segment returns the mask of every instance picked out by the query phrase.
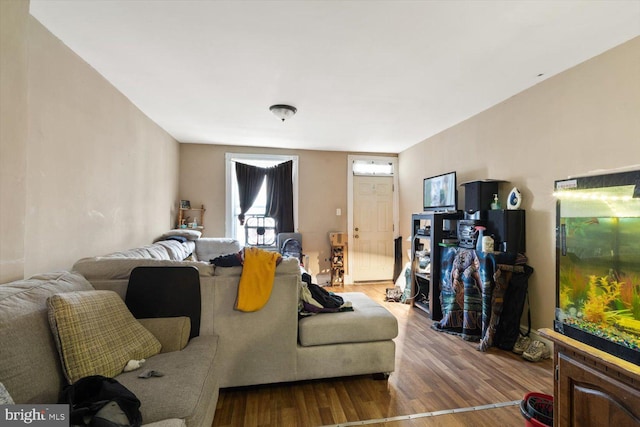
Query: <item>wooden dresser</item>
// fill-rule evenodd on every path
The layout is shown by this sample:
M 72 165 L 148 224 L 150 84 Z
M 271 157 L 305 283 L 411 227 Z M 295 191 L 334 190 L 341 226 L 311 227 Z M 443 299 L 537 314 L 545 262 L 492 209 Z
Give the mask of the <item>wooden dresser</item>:
M 615 427 L 640 426 L 640 366 L 618 358 L 549 329 L 540 329 L 539 333 L 554 343 L 554 364 L 555 368 L 554 389 L 554 427 L 586 427 L 593 426 L 601 427 L 610 426 Z

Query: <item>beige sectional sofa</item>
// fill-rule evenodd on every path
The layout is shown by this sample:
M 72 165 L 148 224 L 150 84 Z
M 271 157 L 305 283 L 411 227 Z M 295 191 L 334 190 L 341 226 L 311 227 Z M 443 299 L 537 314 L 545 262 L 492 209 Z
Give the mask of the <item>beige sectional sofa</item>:
M 34 276 L 28 279 L 0 285 L 0 381 L 16 404 L 49 404 L 58 402 L 63 386 L 67 384 L 57 347 L 48 317 L 47 299 L 54 295 L 95 290 L 90 283 L 77 272 L 56 272 Z M 114 377 L 136 395 L 142 404 L 140 408 L 144 424 L 150 424 L 154 427 L 211 426 L 218 398 L 219 387 L 218 338 L 213 335 L 195 337 L 187 343 L 189 335 L 189 319 L 184 317 L 168 319 L 145 319 L 140 322 L 158 339 L 162 347 L 161 352 L 147 359 L 143 368 L 162 372 L 165 376 L 148 379 L 138 379 L 139 370 L 120 374 Z M 176 399 L 176 390 L 180 390 L 180 399 Z
M 161 241 L 145 247 L 77 261 L 70 272 L 51 273 L 0 286 L 0 379 L 17 403 L 55 403 L 65 380 L 47 319 L 47 298 L 58 293 L 92 290 L 112 290 L 124 300 L 131 271 L 138 266 L 192 266 L 198 269 L 202 296 L 200 334 L 183 347 L 189 334 L 178 326 L 178 339 L 157 326 L 158 319 L 142 320 L 144 326 L 157 336 L 164 350 L 147 361 L 145 368 L 163 371 L 166 376 L 146 381 L 137 378 L 137 371 L 121 374 L 115 377 L 141 399 L 143 420 L 156 426 L 211 426 L 220 387 L 231 387 L 366 374 L 391 374 L 395 363 L 395 338 L 398 332 L 397 319 L 382 306 L 361 293 L 342 293 L 343 298 L 352 303 L 353 311 L 320 314 L 299 319 L 298 307 L 302 272 L 296 259 L 285 257 L 276 269 L 274 285 L 268 303 L 260 310 L 248 313 L 234 310 L 238 286 L 242 272 L 242 267 L 215 267 L 207 260 L 239 249 L 238 243 L 224 239 L 202 239 L 199 253 L 207 261 L 196 261 L 198 242 Z
M 202 303 L 200 334 L 219 336 L 220 370 L 219 387 L 230 387 L 365 374 L 390 373 L 395 369 L 395 338 L 398 332 L 396 318 L 384 308 L 361 293 L 345 293 L 340 295 L 353 304 L 354 310 L 349 312 L 319 314 L 298 321 L 298 309 L 301 272 L 297 260 L 285 258 L 277 268 L 272 294 L 266 306 L 258 311 L 249 313 L 233 310 L 242 267 L 215 267 L 206 261 L 182 261 L 166 259 L 139 258 L 139 249 L 101 257 L 86 258 L 78 261 L 72 268 L 87 278 L 96 289 L 114 290 L 124 298 L 131 270 L 137 266 L 175 266 L 190 265 L 199 269 Z M 217 239 L 224 249 L 216 250 L 216 239 L 197 239 L 194 245 L 206 244 L 207 252 L 199 251 L 206 260 L 235 248 L 227 239 Z M 156 242 L 171 246 L 182 245 L 177 242 Z

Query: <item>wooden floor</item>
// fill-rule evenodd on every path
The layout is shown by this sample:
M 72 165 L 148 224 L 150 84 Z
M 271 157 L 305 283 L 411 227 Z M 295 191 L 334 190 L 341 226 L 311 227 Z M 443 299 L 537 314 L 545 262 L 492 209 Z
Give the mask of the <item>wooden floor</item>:
M 372 379 L 371 375 L 221 390 L 213 426 L 298 426 L 363 425 L 397 427 L 440 426 L 524 426 L 524 420 L 516 403 L 530 390 L 553 395 L 552 360 L 531 363 L 512 353 L 494 348 L 484 353 L 475 350 L 476 344 L 464 341 L 457 336 L 435 331 L 431 327 L 432 321 L 416 309 L 402 303 L 384 302 L 386 284 L 369 284 L 326 289 L 338 292 L 358 291 L 365 293 L 382 304 L 398 318 L 399 334 L 396 340 L 396 368 L 387 381 Z M 463 408 L 461 413 L 431 414 L 436 411 L 452 410 Z

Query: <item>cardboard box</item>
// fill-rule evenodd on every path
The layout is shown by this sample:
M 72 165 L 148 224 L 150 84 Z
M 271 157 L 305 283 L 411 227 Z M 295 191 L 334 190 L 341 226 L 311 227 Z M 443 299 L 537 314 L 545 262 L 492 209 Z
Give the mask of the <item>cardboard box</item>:
M 347 240 L 348 238 L 347 233 L 341 232 L 330 232 L 329 234 L 330 242 L 331 246 L 343 246 L 347 244 Z

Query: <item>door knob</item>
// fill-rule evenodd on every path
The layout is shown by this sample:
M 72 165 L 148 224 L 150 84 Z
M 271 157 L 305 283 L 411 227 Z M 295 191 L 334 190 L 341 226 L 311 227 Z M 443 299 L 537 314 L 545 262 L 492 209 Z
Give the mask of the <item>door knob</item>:
M 359 231 L 359 228 L 357 227 L 356 226 L 355 231 Z
M 355 234 L 357 235 L 354 235 L 354 238 L 357 238 L 355 239 L 359 238 L 359 235 Z

